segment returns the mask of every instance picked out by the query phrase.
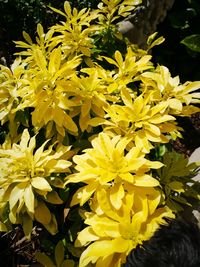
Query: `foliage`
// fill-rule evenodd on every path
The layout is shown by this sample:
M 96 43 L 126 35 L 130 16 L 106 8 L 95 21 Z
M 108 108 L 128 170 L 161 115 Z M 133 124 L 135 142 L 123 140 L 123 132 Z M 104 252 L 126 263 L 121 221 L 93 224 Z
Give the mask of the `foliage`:
M 65 0 L 58 0 L 60 1 L 52 0 L 0 0 L 0 10 L 2 15 L 0 18 L 0 23 L 1 27 L 0 34 L 0 40 L 1 56 L 4 56 L 7 62 L 7 64 L 11 64 L 13 58 L 12 54 L 14 53 L 15 49 L 13 42 L 13 40 L 17 40 L 21 39 L 21 34 L 22 30 L 29 32 L 30 36 L 34 37 L 35 33 L 35 29 L 38 23 L 41 23 L 46 30 L 51 26 L 55 24 L 61 17 L 53 12 L 49 7 L 50 5 L 59 9 L 62 9 Z M 80 9 L 87 7 L 96 8 L 100 0 L 71 0 L 70 2 L 74 7 L 78 7 Z
M 182 81 L 200 79 L 199 64 L 200 56 L 199 52 L 200 46 L 199 40 L 200 32 L 199 24 L 200 18 L 200 4 L 198 0 L 176 0 L 172 8 L 169 12 L 164 22 L 158 25 L 157 31 L 165 37 L 166 41 L 160 46 L 154 49 L 153 53 L 155 61 L 165 65 L 170 69 L 173 75 L 179 74 Z
M 200 52 L 200 34 L 193 34 L 195 35 L 191 35 L 184 38 L 181 42 L 183 44 L 187 47 L 193 51 L 198 52 Z
M 55 236 L 54 245 L 56 251 L 49 256 L 39 251 L 35 257 L 45 266 L 97 266 L 120 266 L 124 263 L 129 252 L 139 244 L 151 237 L 160 224 L 166 223 L 164 217 L 174 218 L 185 205 L 190 205 L 191 199 L 199 199 L 199 193 L 192 188 L 199 183 L 192 180 L 194 165 L 189 165 L 186 159 L 172 151 L 170 141 L 181 135 L 182 129 L 177 126 L 176 119 L 180 116 L 189 116 L 199 110 L 195 105 L 200 102 L 198 90 L 200 86 L 198 81 L 181 83 L 178 76 L 172 77 L 168 68 L 164 66 L 155 66 L 152 61 L 152 56 L 148 54 L 149 49 L 163 42 L 162 38 L 155 39 L 157 34 L 149 37 L 147 52 L 131 44 L 118 32 L 114 22 L 120 17 L 129 15 L 141 1 L 103 0 L 97 9 L 78 9 L 71 7 L 69 2 L 64 2 L 64 12 L 56 8 L 50 9 L 62 16 L 62 21 L 45 31 L 41 24 L 37 24 L 37 34 L 35 43 L 27 32 L 23 32 L 25 41 L 16 41 L 16 47 L 23 49 L 16 53 L 16 59 L 10 68 L 1 65 L 0 86 L 0 110 L 1 126 L 4 130 L 4 138 L 0 150 L 0 222 L 0 231 L 8 231 L 16 224 L 21 224 L 27 238 L 31 238 L 31 231 L 35 225 L 39 225 Z M 106 49 L 111 43 L 115 45 L 110 50 Z M 114 50 L 117 43 L 118 49 Z M 188 186 L 189 181 L 193 186 Z

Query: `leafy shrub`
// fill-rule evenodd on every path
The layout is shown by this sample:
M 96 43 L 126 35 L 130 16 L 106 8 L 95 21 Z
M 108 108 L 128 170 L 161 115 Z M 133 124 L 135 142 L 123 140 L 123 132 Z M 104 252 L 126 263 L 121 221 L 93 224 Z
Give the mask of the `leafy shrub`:
M 52 0 L 2 0 L 0 3 L 0 8 L 1 14 L 3 14 L 0 18 L 0 23 L 1 27 L 0 34 L 0 44 L 1 56 L 5 57 L 7 61 L 7 64 L 11 64 L 13 58 L 13 54 L 15 50 L 13 40 L 17 40 L 21 39 L 21 34 L 22 30 L 29 32 L 30 36 L 34 37 L 35 33 L 35 29 L 38 23 L 41 23 L 46 30 L 60 19 L 58 12 L 57 14 L 53 13 L 49 6 L 61 9 L 64 3 L 64 0 L 60 1 Z M 100 1 L 96 0 L 91 1 L 87 0 L 83 1 L 77 0 L 73 0 L 69 2 L 75 7 L 77 7 L 80 9 L 86 7 L 96 7 Z
M 69 2 L 65 2 L 63 11 L 53 8 L 51 9 L 63 17 L 63 21 L 50 27 L 46 33 L 40 23 L 38 24 L 36 42 L 25 31 L 23 34 L 25 41 L 16 41 L 16 46 L 22 49 L 10 68 L 1 65 L 0 88 L 1 99 L 0 106 L 0 114 L 1 124 L 6 134 L 0 150 L 0 220 L 0 230 L 7 231 L 15 224 L 21 224 L 27 237 L 30 238 L 33 226 L 38 225 L 46 229 L 53 235 L 57 234 L 55 240 L 59 241 L 55 248 L 54 261 L 41 252 L 35 256 L 44 265 L 60 266 L 71 265 L 87 266 L 91 263 L 98 266 L 119 266 L 124 263 L 129 252 L 139 244 L 150 238 L 161 223 L 165 223 L 164 217 L 173 217 L 194 199 L 199 199 L 199 192 L 194 189 L 198 183 L 192 180 L 196 164 L 188 164 L 188 160 L 172 151 L 170 141 L 181 135 L 181 128 L 177 126 L 176 120 L 177 116 L 189 116 L 199 110 L 195 105 L 199 100 L 199 92 L 200 82 L 187 82 L 181 84 L 178 77 L 172 77 L 167 67 L 154 65 L 148 51 L 154 46 L 163 42 L 162 38 L 155 39 L 156 34 L 149 37 L 147 51 L 141 49 L 125 40 L 114 25 L 120 16 L 126 17 L 141 1 L 103 0 L 95 10 L 71 8 Z M 60 223 L 63 213 L 66 224 Z M 114 45 L 109 49 L 110 44 Z

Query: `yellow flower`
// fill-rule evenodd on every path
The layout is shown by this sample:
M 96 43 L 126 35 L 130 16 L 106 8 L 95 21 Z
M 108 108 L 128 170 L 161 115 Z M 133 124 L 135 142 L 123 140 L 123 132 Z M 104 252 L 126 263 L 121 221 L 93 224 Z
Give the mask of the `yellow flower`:
M 87 246 L 80 258 L 79 266 L 82 267 L 88 266 L 90 262 L 99 266 L 111 267 L 112 266 L 120 266 L 124 263 L 129 252 L 144 241 L 150 239 L 159 226 L 159 224 L 165 224 L 164 217 L 174 217 L 171 211 L 166 207 L 159 208 L 160 196 L 159 192 L 152 188 L 147 189 L 147 188 L 142 189 L 132 186 L 123 198 L 123 204 L 119 210 L 114 210 L 109 198 L 109 193 L 104 189 L 97 192 L 97 196 L 94 200 L 95 206 L 100 206 L 96 209 L 85 213 L 85 224 L 89 225 L 79 233 L 75 245 L 78 246 Z
M 141 150 L 141 148 L 135 147 L 126 152 L 126 148 L 131 139 L 121 138 L 121 136 L 117 136 L 110 138 L 106 133 L 100 133 L 92 142 L 93 148 L 84 150 L 84 155 L 77 155 L 73 157 L 73 160 L 76 164 L 75 169 L 78 172 L 68 177 L 67 183 L 72 182 L 74 183 L 83 182 L 87 185 L 80 188 L 74 196 L 71 204 L 73 205 L 79 203 L 82 205 L 90 198 L 95 191 L 99 190 L 103 186 L 110 186 L 114 183 L 120 183 L 123 185 L 117 189 L 121 191 L 122 195 L 124 191 L 123 184 L 128 183 L 140 187 L 154 187 L 159 185 L 159 182 L 148 173 L 151 168 L 156 169 L 162 166 L 161 162 L 145 160 L 145 155 Z
M 2 192 L 0 202 L 7 202 L 9 207 L 9 218 L 12 224 L 22 223 L 26 235 L 29 235 L 32 229 L 32 220 L 36 220 L 43 224 L 53 235 L 56 231 L 56 225 L 55 216 L 50 212 L 45 203 L 45 201 L 55 204 L 60 204 L 62 202 L 57 193 L 53 190 L 52 185 L 62 187 L 63 185 L 61 180 L 51 174 L 56 173 L 69 172 L 68 167 L 72 164 L 65 159 L 69 152 L 69 147 L 59 146 L 57 151 L 53 151 L 53 146 L 49 146 L 49 148 L 45 150 L 48 140 L 40 147 L 35 150 L 36 144 L 36 138 L 34 135 L 31 139 L 28 130 L 24 130 L 19 144 L 13 144 L 12 147 L 8 143 L 2 146 L 0 150 L 0 188 L 4 191 Z

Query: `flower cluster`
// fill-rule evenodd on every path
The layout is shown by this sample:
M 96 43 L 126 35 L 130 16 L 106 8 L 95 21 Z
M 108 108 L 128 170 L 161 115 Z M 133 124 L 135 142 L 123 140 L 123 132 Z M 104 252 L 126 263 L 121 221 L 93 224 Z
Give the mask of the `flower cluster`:
M 190 198 L 199 198 L 199 192 L 193 190 L 197 182 L 192 181 L 193 187 L 188 185 L 195 166 L 189 164 L 174 152 L 170 152 L 170 140 L 181 136 L 181 128 L 177 125 L 176 116 L 189 116 L 199 110 L 195 104 L 200 102 L 200 81 L 180 83 L 178 76 L 173 78 L 166 66 L 154 66 L 148 53 L 149 49 L 161 42 L 162 38 L 155 39 L 155 34 L 149 38 L 147 51 L 137 48 L 121 36 L 114 24 L 117 20 L 130 14 L 141 1 L 113 0 L 103 0 L 97 10 L 71 8 L 67 1 L 64 5 L 64 12 L 51 8 L 64 17 L 64 21 L 51 27 L 45 34 L 42 25 L 38 24 L 36 43 L 24 31 L 25 42 L 17 41 L 16 46 L 22 48 L 11 68 L 1 66 L 0 83 L 0 112 L 1 126 L 6 132 L 5 141 L 0 148 L 0 231 L 9 230 L 13 224 L 22 224 L 25 236 L 30 237 L 32 228 L 38 222 L 52 234 L 56 234 L 58 216 L 53 204 L 62 204 L 65 221 L 73 219 L 74 213 L 76 222 L 73 226 L 69 222 L 68 237 L 65 236 L 67 247 L 66 258 L 61 242 L 56 247 L 55 258 L 56 264 L 68 263 L 71 267 L 80 257 L 79 266 L 120 266 L 124 263 L 129 252 L 139 244 L 151 237 L 160 224 L 166 223 L 164 218 L 168 217 L 173 218 L 184 204 L 189 205 Z M 107 41 L 122 44 L 111 56 L 105 49 Z M 38 254 L 38 261 L 54 263 L 46 255 Z M 181 165 L 187 172 L 179 172 L 172 163 Z M 62 261 L 59 260 L 59 246 L 62 250 Z M 157 153 L 161 147 L 165 147 L 162 153 Z

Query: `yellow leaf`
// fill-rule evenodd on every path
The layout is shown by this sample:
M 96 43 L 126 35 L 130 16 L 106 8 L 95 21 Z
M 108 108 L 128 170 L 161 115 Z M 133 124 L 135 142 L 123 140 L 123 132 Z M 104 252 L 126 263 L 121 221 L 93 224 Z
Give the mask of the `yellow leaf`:
M 51 214 L 52 216 L 50 223 L 46 225 L 44 225 L 47 230 L 53 235 L 55 235 L 56 234 L 58 230 L 57 229 L 57 222 L 54 214 Z
M 8 230 L 5 224 L 0 221 L 0 231 L 3 232 L 7 232 Z
M 27 42 L 28 43 L 31 45 L 33 44 L 32 40 L 29 34 L 24 31 L 22 33 L 24 38 Z
M 25 129 L 22 134 L 20 144 L 20 146 L 22 149 L 23 150 L 27 149 L 28 145 L 28 144 L 30 137 L 29 133 L 27 129 Z
M 123 238 L 119 238 L 114 240 L 109 240 L 97 241 L 90 245 L 82 254 L 80 260 L 80 266 L 83 267 L 87 266 L 89 263 L 90 262 L 94 263 L 101 257 L 105 257 L 110 255 L 116 252 L 116 253 L 120 253 L 126 251 L 129 245 L 129 242 L 122 239 Z
M 65 251 L 62 241 L 59 241 L 56 246 L 55 249 L 55 258 L 56 264 L 58 267 L 61 266 L 61 265 L 64 260 L 64 251 Z
M 42 177 L 34 177 L 33 179 L 32 177 L 31 183 L 33 187 L 38 189 L 42 191 L 52 191 L 52 189 L 48 182 Z
M 149 175 L 145 174 L 143 175 L 136 175 L 134 176 L 135 180 L 135 181 L 134 185 L 138 186 L 147 187 L 155 187 L 159 185 L 159 181 Z
M 20 199 L 23 199 L 24 195 L 24 191 L 26 186 L 26 183 L 20 183 L 22 184 L 17 184 L 13 189 L 10 194 L 9 201 L 10 207 L 10 209 L 11 211 Z
M 180 112 L 182 111 L 183 106 L 180 100 L 176 99 L 169 99 L 167 102 L 169 103 L 169 107 Z
M 61 199 L 56 191 L 52 191 L 50 192 L 46 195 L 46 196 L 45 200 L 50 203 L 55 204 L 61 204 L 63 203 L 62 199 Z
M 84 118 L 89 112 L 91 107 L 91 99 L 86 99 L 82 105 L 81 108 L 81 114 Z
M 55 49 L 51 52 L 50 57 L 49 66 L 48 68 L 50 73 L 52 73 L 52 74 L 59 70 L 61 62 L 61 51 L 60 47 Z
M 47 62 L 45 57 L 42 51 L 38 49 L 35 49 L 33 52 L 33 56 L 36 63 L 41 70 L 46 72 L 46 68 Z
M 33 222 L 29 215 L 27 214 L 23 214 L 22 219 L 22 225 L 25 236 L 29 239 L 31 238 L 31 234 L 33 227 Z
M 184 188 L 183 187 L 183 183 L 177 181 L 173 181 L 169 183 L 168 182 L 168 186 L 173 190 L 177 192 L 185 192 Z
M 33 214 L 34 212 L 34 195 L 32 190 L 32 186 L 30 184 L 25 188 L 24 193 L 24 201 L 28 211 L 28 213 Z
M 62 263 L 61 267 L 74 267 L 75 265 L 74 261 L 72 260 L 66 260 Z
M 110 199 L 111 203 L 117 210 L 120 209 L 120 208 L 122 204 L 122 200 L 125 194 L 124 189 L 121 183 L 120 183 L 113 185 L 113 186 L 110 191 Z
M 67 1 L 64 2 L 64 8 L 65 12 L 69 18 L 70 16 L 71 18 L 71 7 L 69 2 Z
M 78 203 L 82 206 L 85 202 L 89 200 L 89 199 L 95 191 L 98 185 L 98 183 L 94 182 L 81 188 L 77 190 L 73 197 L 70 205 L 72 206 L 78 204 Z
M 44 225 L 44 226 L 49 224 L 51 220 L 51 214 L 45 203 L 41 201 L 38 201 L 38 204 L 36 208 L 35 209 L 34 216 L 35 214 L 35 219 L 39 222 Z
M 77 133 L 78 131 L 77 125 L 75 123 L 70 116 L 65 113 L 65 115 L 63 121 L 63 126 L 67 129 L 73 132 L 73 133 Z
M 115 58 L 118 64 L 118 66 L 120 69 L 123 65 L 123 58 L 120 52 L 118 51 L 116 51 L 115 54 Z
M 89 226 L 89 227 L 84 228 L 78 235 L 78 237 L 75 243 L 75 246 L 80 247 L 85 246 L 88 242 L 92 242 L 100 239 L 101 238 L 97 235 L 95 233 L 92 228 L 92 227 Z
M 35 256 L 37 261 L 40 263 L 45 267 L 56 267 L 55 265 L 49 257 L 43 253 L 39 252 L 36 252 Z
M 67 172 L 69 167 L 70 167 L 72 163 L 66 160 L 57 160 L 53 159 L 51 160 L 46 164 L 46 168 L 53 170 L 55 172 Z
M 102 118 L 96 117 L 91 119 L 90 119 L 88 123 L 88 125 L 95 127 L 96 127 L 105 123 L 106 123 L 106 120 Z

